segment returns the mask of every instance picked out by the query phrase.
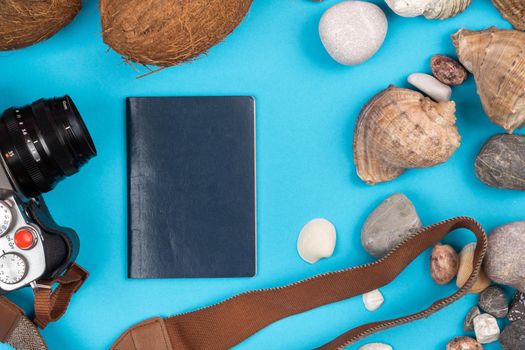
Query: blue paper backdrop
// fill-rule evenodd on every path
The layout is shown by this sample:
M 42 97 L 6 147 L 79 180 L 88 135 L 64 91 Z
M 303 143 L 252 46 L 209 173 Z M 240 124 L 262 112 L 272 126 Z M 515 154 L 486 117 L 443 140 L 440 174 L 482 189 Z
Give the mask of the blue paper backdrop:
M 319 273 L 372 261 L 360 246 L 359 232 L 367 214 L 388 195 L 401 190 L 411 198 L 425 224 L 460 215 L 474 216 L 489 230 L 501 224 L 524 218 L 525 194 L 490 188 L 475 179 L 473 161 L 483 142 L 502 130 L 490 122 L 482 110 L 472 77 L 454 91 L 462 145 L 447 163 L 434 168 L 408 171 L 397 180 L 373 187 L 365 185 L 357 178 L 352 160 L 353 127 L 360 108 L 373 95 L 390 84 L 405 86 L 408 73 L 429 71 L 429 58 L 436 53 L 455 54 L 449 36 L 461 27 L 480 29 L 493 25 L 509 28 L 488 0 L 478 0 L 460 16 L 446 21 L 402 18 L 395 15 L 379 0 L 374 1 L 385 10 L 389 21 L 389 32 L 383 47 L 371 60 L 357 67 L 344 67 L 334 62 L 324 50 L 318 36 L 317 25 L 322 12 L 337 1 L 330 0 L 320 3 L 305 1 L 256 0 L 246 19 L 234 33 L 199 60 L 138 80 L 136 72 L 103 44 L 96 0 L 86 0 L 84 9 L 72 24 L 48 41 L 19 51 L 0 53 L 0 108 L 26 104 L 38 98 L 69 94 L 74 98 L 92 133 L 100 154 L 78 174 L 66 180 L 45 197 L 58 222 L 76 228 L 82 239 L 82 247 L 78 262 L 91 271 L 91 276 L 63 319 L 43 332 L 52 349 L 107 349 L 121 332 L 133 324 L 150 317 L 184 312 L 217 302 L 236 293 L 251 289 L 284 284 Z M 127 280 L 125 112 L 125 97 L 138 95 L 253 95 L 257 98 L 258 234 L 258 275 L 252 279 Z M 375 313 L 366 312 L 359 297 L 277 322 L 240 345 L 238 349 L 306 349 L 320 345 L 352 327 L 364 322 L 393 317 L 424 308 L 433 300 L 453 291 L 455 286 L 437 287 L 428 276 L 428 251 L 392 284 L 382 289 L 387 302 Z M 462 334 L 462 319 L 477 298 L 469 296 L 428 319 L 375 335 L 366 341 L 384 341 L 399 349 L 443 349 L 449 339 Z M 338 234 L 335 255 L 312 266 L 301 260 L 296 253 L 296 238 L 303 224 L 314 217 L 325 217 L 335 224 Z M 30 305 L 30 292 L 26 290 L 11 295 L 13 300 Z M 458 248 L 471 237 L 453 239 Z M 486 349 L 498 349 L 499 345 L 489 345 Z

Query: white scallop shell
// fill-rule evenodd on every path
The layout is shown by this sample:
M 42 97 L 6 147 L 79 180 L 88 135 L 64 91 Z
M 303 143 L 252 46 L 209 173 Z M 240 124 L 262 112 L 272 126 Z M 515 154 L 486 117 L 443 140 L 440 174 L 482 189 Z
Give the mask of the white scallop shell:
M 310 264 L 314 264 L 322 258 L 326 258 L 332 256 L 336 242 L 336 230 L 333 224 L 327 220 L 322 218 L 318 218 L 310 221 L 304 226 L 299 235 L 297 243 L 297 250 L 301 258 Z

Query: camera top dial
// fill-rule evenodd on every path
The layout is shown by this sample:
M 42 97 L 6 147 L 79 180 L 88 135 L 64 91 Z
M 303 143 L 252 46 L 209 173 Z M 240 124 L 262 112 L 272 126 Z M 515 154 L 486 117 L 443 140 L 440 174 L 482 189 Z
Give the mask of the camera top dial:
M 20 255 L 16 253 L 10 253 L 0 256 L 0 281 L 7 284 L 15 284 L 19 282 L 26 276 L 27 272 L 27 264 L 25 259 Z
M 0 201 L 0 237 L 6 234 L 10 227 L 13 219 L 12 214 L 10 207 L 6 202 L 2 201 Z

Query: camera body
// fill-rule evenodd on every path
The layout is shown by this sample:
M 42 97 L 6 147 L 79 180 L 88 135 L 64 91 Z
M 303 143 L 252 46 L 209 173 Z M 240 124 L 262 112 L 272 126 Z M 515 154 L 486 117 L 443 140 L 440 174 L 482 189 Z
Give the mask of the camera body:
M 32 105 L 20 108 L 12 108 L 5 111 L 0 122 L 0 295 L 28 286 L 36 287 L 39 281 L 57 278 L 74 263 L 79 251 L 79 238 L 74 230 L 56 225 L 40 193 L 50 191 L 63 177 L 76 173 L 85 162 L 96 154 L 96 150 L 89 134 L 74 104 L 68 96 L 60 98 L 36 101 Z

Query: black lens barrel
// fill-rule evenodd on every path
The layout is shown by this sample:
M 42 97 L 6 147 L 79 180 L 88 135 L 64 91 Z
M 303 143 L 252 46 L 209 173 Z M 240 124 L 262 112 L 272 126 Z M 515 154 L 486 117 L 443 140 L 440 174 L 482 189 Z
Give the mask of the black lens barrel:
M 96 155 L 96 149 L 89 133 L 75 105 L 69 96 L 58 98 L 38 100 L 29 106 L 18 108 L 11 108 L 5 111 L 0 121 L 0 149 L 12 180 L 26 196 L 32 197 L 51 190 L 61 179 L 77 172 L 88 160 Z

